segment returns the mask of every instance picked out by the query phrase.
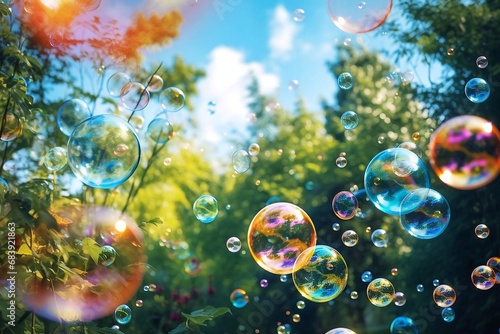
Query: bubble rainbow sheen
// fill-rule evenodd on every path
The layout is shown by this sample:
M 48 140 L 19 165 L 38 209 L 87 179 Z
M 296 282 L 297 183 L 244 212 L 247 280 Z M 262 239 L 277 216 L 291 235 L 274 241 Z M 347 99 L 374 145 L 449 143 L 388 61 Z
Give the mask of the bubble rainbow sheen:
M 481 117 L 472 115 L 465 115 L 453 118 L 443 123 L 432 135 L 429 146 L 431 166 L 441 181 L 453 188 L 464 190 L 477 189 L 486 185 L 496 178 L 500 170 L 500 133 L 497 127 L 491 122 Z
M 315 302 L 327 302 L 339 296 L 344 290 L 346 286 L 348 277 L 348 270 L 347 265 L 342 255 L 335 249 L 325 245 L 319 245 L 308 248 L 299 255 L 294 265 L 292 275 L 293 281 L 296 288 L 303 297 Z
M 388 280 L 384 278 L 379 278 L 372 280 L 369 284 L 367 288 L 367 296 L 369 301 L 374 305 L 378 307 L 384 307 L 390 304 L 394 300 L 395 290 L 393 284 Z
M 292 273 L 295 261 L 300 254 L 309 247 L 316 245 L 316 231 L 313 222 L 304 210 L 293 204 L 285 202 L 277 202 L 269 205 L 260 210 L 255 216 L 249 226 L 247 238 L 250 252 L 254 260 L 265 270 L 274 274 L 288 274 Z
M 146 264 L 146 257 L 144 253 L 142 232 L 131 218 L 112 208 L 96 206 L 92 207 L 78 206 L 71 205 L 58 212 L 58 218 L 68 222 L 62 243 L 69 245 L 81 245 L 74 250 L 80 252 L 77 257 L 86 256 L 85 248 L 92 240 L 96 242 L 96 247 L 110 246 L 116 250 L 117 256 L 113 263 L 108 264 L 96 263 L 90 257 L 86 263 L 82 261 L 74 261 L 72 254 L 66 262 L 66 274 L 60 273 L 66 279 L 54 279 L 50 282 L 26 270 L 25 266 L 20 265 L 16 267 L 18 275 L 19 296 L 27 309 L 40 316 L 55 321 L 73 322 L 78 321 L 89 321 L 113 314 L 117 307 L 128 302 L 134 295 L 141 283 L 144 275 Z
M 325 333 L 326 334 L 355 334 L 357 333 L 349 329 L 345 328 L 338 327 L 340 328 L 336 328 L 332 329 Z

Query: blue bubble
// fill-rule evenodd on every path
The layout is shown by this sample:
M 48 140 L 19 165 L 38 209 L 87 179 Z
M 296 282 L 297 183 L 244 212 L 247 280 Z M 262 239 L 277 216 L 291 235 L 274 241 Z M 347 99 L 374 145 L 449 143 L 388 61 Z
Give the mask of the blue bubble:
M 211 223 L 215 220 L 218 215 L 219 210 L 217 200 L 213 196 L 209 195 L 202 195 L 194 202 L 193 207 L 193 211 L 197 219 L 201 222 L 205 224 Z
M 366 271 L 364 272 L 363 272 L 361 276 L 361 280 L 366 283 L 369 283 L 373 278 L 372 273 L 370 271 Z
M 171 124 L 166 119 L 162 118 L 154 118 L 148 126 L 147 133 L 150 138 L 159 144 L 163 144 L 169 141 L 173 136 L 173 128 Z
M 359 118 L 357 114 L 353 111 L 345 111 L 341 116 L 341 123 L 343 127 L 347 130 L 352 130 L 356 128 L 358 126 L 359 122 Z
M 417 292 L 423 292 L 424 290 L 424 286 L 422 284 L 418 284 L 416 287 Z
M 241 289 L 236 289 L 231 293 L 230 298 L 230 300 L 233 306 L 237 308 L 242 308 L 246 306 L 249 300 L 249 298 L 245 290 Z
M 276 196 L 273 196 L 271 197 L 267 200 L 265 204 L 266 206 L 271 204 L 281 202 L 281 201 L 280 197 Z
M 392 321 L 390 328 L 390 333 L 393 334 L 418 334 L 418 329 L 415 323 L 411 318 L 404 316 L 399 316 Z
M 341 73 L 338 78 L 338 84 L 341 89 L 347 90 L 352 88 L 354 83 L 354 79 L 352 75 L 348 72 L 343 72 L 345 73 Z
M 115 319 L 118 323 L 123 325 L 129 323 L 132 317 L 132 313 L 131 308 L 124 304 L 119 306 L 115 309 Z
M 442 317 L 445 322 L 452 322 L 455 318 L 455 314 L 454 310 L 450 307 L 446 307 L 448 308 L 444 308 L 441 313 Z
M 488 83 L 484 79 L 480 78 L 473 78 L 466 83 L 465 90 L 465 94 L 470 101 L 474 103 L 481 103 L 485 101 L 489 97 L 490 93 L 490 88 Z
M 91 112 L 87 105 L 83 100 L 79 99 L 70 99 L 65 102 L 59 107 L 56 120 L 59 128 L 66 136 L 70 136 L 74 129 L 82 122 L 87 119 L 91 117 Z
M 387 246 L 388 242 L 389 242 L 389 238 L 386 231 L 382 229 L 378 229 L 374 231 L 373 232 L 371 236 L 372 243 L 377 247 L 383 247 Z

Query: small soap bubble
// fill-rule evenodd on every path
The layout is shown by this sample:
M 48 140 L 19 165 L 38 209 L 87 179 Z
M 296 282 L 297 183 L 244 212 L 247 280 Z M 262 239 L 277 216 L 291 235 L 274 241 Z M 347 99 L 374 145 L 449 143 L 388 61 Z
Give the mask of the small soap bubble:
M 208 112 L 212 115 L 216 113 L 216 109 L 217 105 L 215 101 L 209 101 L 208 104 L 207 108 Z
M 299 81 L 297 80 L 291 80 L 288 84 L 288 90 L 292 91 L 298 88 L 299 84 Z
M 400 73 L 398 72 L 389 72 L 385 77 L 385 81 L 391 85 L 396 86 L 400 85 L 402 81 L 402 77 Z
M 350 298 L 354 300 L 356 300 L 358 297 L 358 292 L 356 291 L 352 291 L 350 294 Z
M 372 278 L 372 273 L 370 271 L 366 271 L 364 272 L 363 272 L 361 276 L 361 280 L 366 283 L 368 283 L 372 280 L 373 276 Z
M 348 72 L 344 72 L 340 74 L 338 78 L 338 84 L 341 89 L 347 90 L 352 88 L 354 83 L 354 79 L 352 75 Z
M 115 248 L 109 245 L 105 245 L 101 247 L 101 252 L 99 255 L 99 263 L 104 266 L 109 266 L 113 264 L 117 256 L 117 252 L 116 252 Z
M 347 159 L 344 157 L 339 156 L 336 160 L 336 166 L 340 168 L 344 168 L 346 167 L 348 162 L 347 163 Z
M 253 143 L 249 145 L 248 149 L 248 153 L 253 157 L 253 156 L 257 156 L 260 152 L 260 147 L 257 143 Z
M 354 194 L 348 191 L 341 191 L 335 195 L 332 201 L 332 209 L 336 216 L 341 219 L 346 220 L 352 219 L 355 215 L 358 209 L 358 201 Z
M 239 238 L 235 237 L 231 237 L 227 240 L 226 245 L 227 249 L 231 252 L 234 253 L 238 252 L 241 248 L 241 242 Z
M 148 285 L 148 291 L 151 292 L 155 292 L 157 287 L 156 284 L 152 283 Z
M 416 324 L 411 318 L 404 316 L 400 316 L 395 318 L 392 322 L 390 326 L 390 334 L 418 334 L 418 328 Z
M 340 229 L 340 224 L 338 223 L 333 223 L 332 225 L 332 229 L 335 231 L 339 231 Z
M 403 85 L 406 85 L 413 81 L 414 77 L 414 73 L 410 71 L 403 73 L 402 77 L 403 81 Z
M 139 308 L 143 306 L 143 300 L 139 300 L 141 299 L 137 300 L 135 304 L 137 308 L 138 306 Z
M 110 328 L 114 330 L 118 330 L 121 328 L 117 325 L 114 325 Z
M 480 56 L 476 59 L 476 63 L 477 67 L 483 69 L 487 67 L 488 65 L 488 59 L 484 56 Z
M 170 122 L 163 118 L 158 118 L 153 119 L 149 124 L 147 131 L 148 136 L 154 141 L 159 144 L 163 144 L 169 141 L 173 137 L 174 133 L 173 127 Z
M 304 309 L 306 305 L 304 301 L 301 300 L 296 303 L 297 308 L 302 310 L 303 309 Z
M 405 305 L 406 301 L 406 297 L 403 292 L 396 292 L 394 296 L 394 302 L 396 306 L 401 306 Z
M 436 287 L 439 286 L 440 282 L 439 279 L 434 279 L 432 283 L 434 284 L 432 285 Z
M 417 132 L 412 133 L 412 138 L 414 141 L 418 141 L 419 140 L 421 136 L 420 132 L 416 131 Z
M 421 159 L 423 155 L 422 149 L 416 144 L 417 143 L 412 142 L 403 142 L 396 147 L 401 148 L 407 149 L 418 155 Z
M 341 116 L 341 123 L 343 127 L 347 130 L 352 130 L 356 128 L 358 126 L 359 122 L 359 118 L 357 114 L 353 111 L 345 111 Z
M 38 108 L 34 108 L 30 110 L 30 115 L 27 119 L 26 123 L 29 130 L 34 133 L 36 134 L 41 133 L 45 128 L 46 130 L 49 120 L 47 115 L 42 109 Z
M 357 8 L 358 6 L 358 9 L 362 9 L 366 7 L 366 2 L 362 1 L 358 4 Z
M 367 288 L 367 296 L 370 302 L 374 305 L 378 307 L 384 307 L 388 305 L 393 301 L 395 292 L 393 284 L 388 280 L 384 278 L 379 278 L 372 280 L 369 284 Z
M 471 278 L 472 282 L 477 289 L 484 290 L 489 290 L 495 285 L 496 281 L 496 274 L 494 270 L 490 267 L 485 265 L 482 265 L 475 268 L 471 274 Z
M 418 284 L 416 287 L 417 292 L 423 292 L 424 290 L 424 286 L 422 284 Z
M 163 165 L 166 166 L 170 166 L 172 163 L 172 159 L 169 157 L 165 158 L 163 161 Z
M 387 246 L 388 242 L 389 242 L 389 238 L 386 231 L 383 229 L 378 229 L 374 231 L 373 230 L 371 237 L 372 243 L 377 247 L 383 247 Z
M 293 322 L 300 322 L 301 318 L 300 314 L 294 314 L 292 317 Z
M 62 45 L 64 40 L 64 36 L 62 32 L 61 31 L 57 31 L 49 35 L 49 42 L 51 46 L 56 47 L 60 46 Z
M 144 285 L 143 287 L 143 291 L 145 292 L 149 292 L 149 286 L 148 285 Z
M 66 166 L 68 161 L 67 158 L 67 152 L 65 148 L 61 147 L 54 147 L 47 152 L 44 157 L 44 164 L 47 169 L 51 172 L 56 172 L 62 169 Z
M 377 143 L 379 144 L 383 144 L 385 141 L 385 136 L 381 135 L 377 138 Z
M 367 233 L 371 233 L 371 229 L 372 230 L 370 226 L 368 226 L 367 228 L 366 226 L 365 232 Z
M 441 284 L 443 285 L 439 285 L 434 289 L 433 294 L 433 299 L 437 306 L 445 308 L 445 307 L 449 307 L 453 305 L 455 303 L 456 299 L 456 293 L 454 289 L 450 286 L 445 284 Z
M 484 224 L 478 224 L 475 228 L 475 233 L 477 237 L 481 239 L 485 239 L 489 236 L 490 232 L 490 230 L 488 226 Z
M 201 195 L 193 204 L 193 211 L 197 219 L 202 223 L 207 224 L 213 222 L 216 218 L 219 212 L 217 199 L 210 195 Z
M 132 317 L 132 312 L 129 306 L 122 304 L 116 308 L 114 313 L 115 317 L 115 319 L 119 324 L 124 325 L 129 323 Z
M 447 307 L 443 309 L 441 313 L 442 317 L 445 322 L 452 322 L 455 318 L 455 314 L 454 310 L 451 307 Z
M 465 86 L 465 94 L 470 101 L 474 103 L 481 103 L 487 100 L 490 94 L 490 87 L 488 83 L 484 79 L 480 78 L 474 78 L 469 80 Z
M 121 90 L 120 95 L 120 100 L 123 106 L 127 109 L 132 111 L 136 111 L 144 109 L 149 104 L 150 98 L 150 94 L 148 90 L 144 86 L 144 85 L 138 82 L 131 82 L 124 85 Z
M 260 284 L 261 287 L 264 288 L 268 287 L 268 280 L 266 279 L 261 279 L 259 284 Z
M 230 300 L 233 306 L 237 308 L 242 308 L 246 306 L 248 304 L 249 298 L 245 290 L 241 289 L 236 289 L 231 293 L 230 298 Z
M 230 203 L 229 205 L 228 203 L 225 208 L 227 210 L 225 211 L 230 211 L 231 207 Z
M 163 87 L 164 82 L 162 77 L 160 75 L 156 74 L 155 74 L 147 80 L 148 85 L 147 87 L 148 91 L 152 92 L 156 92 L 160 91 Z
M 343 42 L 343 45 L 346 46 L 350 46 L 352 41 L 351 38 L 345 38 Z
M 359 240 L 359 236 L 358 235 L 355 231 L 351 230 L 346 230 L 342 235 L 342 241 L 346 247 L 353 247 L 357 244 Z
M 303 9 L 299 8 L 297 9 L 295 9 L 293 13 L 293 17 L 294 21 L 298 22 L 302 22 L 305 18 L 305 11 Z
M 282 274 L 281 276 L 280 274 L 280 281 L 284 283 L 288 281 L 288 276 L 286 274 Z
M 398 269 L 396 268 L 392 268 L 391 271 L 391 275 L 393 276 L 397 276 L 398 274 Z
M 240 150 L 235 151 L 232 156 L 232 163 L 234 171 L 239 174 L 245 173 L 250 167 L 251 161 L 250 156 L 248 152 L 242 149 L 238 149 Z
M 455 49 L 451 47 L 447 49 L 447 55 L 450 56 L 454 55 Z
M 183 91 L 178 88 L 174 87 L 168 87 L 160 93 L 159 100 L 163 110 L 169 112 L 177 112 L 184 107 L 186 102 L 186 98 Z

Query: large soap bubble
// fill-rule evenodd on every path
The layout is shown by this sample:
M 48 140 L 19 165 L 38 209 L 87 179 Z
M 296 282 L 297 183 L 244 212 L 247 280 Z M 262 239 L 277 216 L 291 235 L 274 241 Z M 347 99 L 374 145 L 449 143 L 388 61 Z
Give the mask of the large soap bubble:
M 283 202 L 268 204 L 256 214 L 249 226 L 248 234 L 247 238 L 250 252 L 255 261 L 264 269 L 269 272 L 276 274 L 288 274 L 292 273 L 295 261 L 300 254 L 306 249 L 316 244 L 316 231 L 313 222 L 304 210 L 294 204 Z
M 402 200 L 412 191 L 421 188 L 428 188 L 430 184 L 430 179 L 429 174 L 424 162 L 416 154 L 409 150 L 401 148 L 391 148 L 378 153 L 370 162 L 365 170 L 364 181 L 366 192 L 372 203 L 380 210 L 388 214 L 396 215 L 413 211 L 420 204 L 412 202 L 410 206 L 401 207 Z
M 433 299 L 437 306 L 444 308 L 452 306 L 455 303 L 456 299 L 456 292 L 451 286 L 444 284 L 441 285 L 437 286 L 433 292 Z
M 27 308 L 40 316 L 57 322 L 90 321 L 112 314 L 119 305 L 126 303 L 131 299 L 140 285 L 145 271 L 146 258 L 144 254 L 143 235 L 136 222 L 119 211 L 111 208 L 77 206 L 73 204 L 55 208 L 54 216 L 65 225 L 58 225 L 64 232 L 61 236 L 64 249 L 61 254 L 62 263 L 54 274 L 58 276 L 48 281 L 35 274 L 25 266 L 20 264 L 17 268 L 18 277 L 17 281 L 19 295 Z M 102 250 L 106 245 L 116 250 L 117 255 L 113 263 L 102 263 L 101 258 Z
M 433 169 L 442 182 L 454 188 L 466 190 L 480 188 L 491 182 L 498 174 L 500 170 L 500 132 L 494 124 L 483 118 L 472 115 L 465 115 L 453 118 L 442 124 L 433 134 L 430 140 L 430 162 Z
M 394 298 L 395 290 L 393 284 L 388 280 L 384 278 L 379 278 L 372 280 L 369 284 L 367 288 L 367 296 L 370 302 L 374 305 L 380 307 L 384 307 L 388 305 L 392 302 Z
M 416 203 L 416 207 L 413 211 L 406 213 L 400 215 L 400 220 L 403 227 L 410 235 L 420 239 L 430 239 L 439 236 L 447 227 L 450 220 L 451 212 L 448 202 L 440 193 L 432 189 L 421 188 L 410 192 L 402 201 L 402 207 L 409 207 L 414 205 L 409 203 Z
M 481 103 L 485 101 L 489 97 L 490 93 L 490 88 L 488 83 L 484 79 L 480 78 L 473 78 L 466 83 L 465 90 L 465 94 L 470 101 L 474 103 Z
M 91 113 L 86 102 L 80 99 L 70 99 L 63 103 L 59 108 L 57 114 L 57 123 L 60 129 L 66 136 L 70 136 L 74 129 L 82 122 L 87 119 L 91 117 Z
M 95 116 L 81 123 L 73 132 L 68 142 L 67 155 L 68 153 L 68 164 L 77 178 L 85 184 L 92 187 L 107 189 L 115 187 L 126 181 L 134 172 L 138 165 L 140 157 L 140 144 L 136 134 L 131 125 L 121 118 L 117 116 L 109 114 Z M 118 147 L 127 149 L 121 149 L 117 150 Z
M 390 326 L 390 333 L 393 334 L 418 334 L 418 330 L 417 326 L 414 321 L 410 318 L 405 316 L 400 316 L 395 318 L 392 322 Z
M 327 302 L 339 296 L 346 287 L 348 276 L 348 271 L 346 263 L 341 254 L 336 250 L 328 246 L 322 245 L 317 245 L 309 248 L 303 251 L 297 258 L 294 265 L 292 275 L 293 281 L 297 289 L 302 296 L 314 302 Z
M 142 83 L 136 82 L 130 82 L 123 86 L 120 92 L 120 100 L 123 106 L 128 109 L 134 111 L 141 110 L 145 108 L 149 104 L 150 98 L 150 93 Z
M 0 140 L 3 141 L 8 142 L 12 141 L 20 136 L 22 132 L 22 123 L 19 118 L 15 113 L 11 112 L 7 112 L 3 117 L 2 123 L 3 122 L 0 136 Z
M 328 9 L 330 17 L 336 26 L 340 29 L 346 32 L 355 34 L 369 32 L 381 26 L 387 20 L 392 8 L 392 0 L 353 1 L 327 0 Z
M 332 329 L 330 330 L 326 333 L 324 334 L 355 334 L 357 333 L 349 329 L 345 328 L 343 328 L 339 327 L 339 328 Z

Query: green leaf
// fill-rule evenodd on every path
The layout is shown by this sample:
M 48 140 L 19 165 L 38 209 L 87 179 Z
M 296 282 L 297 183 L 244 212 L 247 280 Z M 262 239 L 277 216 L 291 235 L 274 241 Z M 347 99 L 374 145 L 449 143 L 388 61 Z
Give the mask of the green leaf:
M 190 329 L 189 329 L 184 322 L 177 327 L 171 331 L 168 332 L 168 334 L 190 334 L 192 333 Z
M 83 248 L 82 246 L 83 253 L 91 257 L 95 264 L 98 264 L 99 259 L 99 255 L 100 255 L 102 250 L 100 245 L 94 240 L 90 238 L 85 238 L 82 240 Z
M 213 318 L 220 316 L 226 313 L 231 313 L 230 309 L 226 307 L 216 308 L 212 306 L 206 306 L 205 308 L 198 310 L 194 311 L 190 314 L 182 313 L 184 317 L 195 324 L 204 326 L 207 324 L 203 324 L 207 321 L 213 320 Z
M 146 222 L 146 224 L 152 224 L 156 226 L 160 225 L 158 224 L 163 224 L 163 220 L 161 218 L 157 217 L 154 218 Z

